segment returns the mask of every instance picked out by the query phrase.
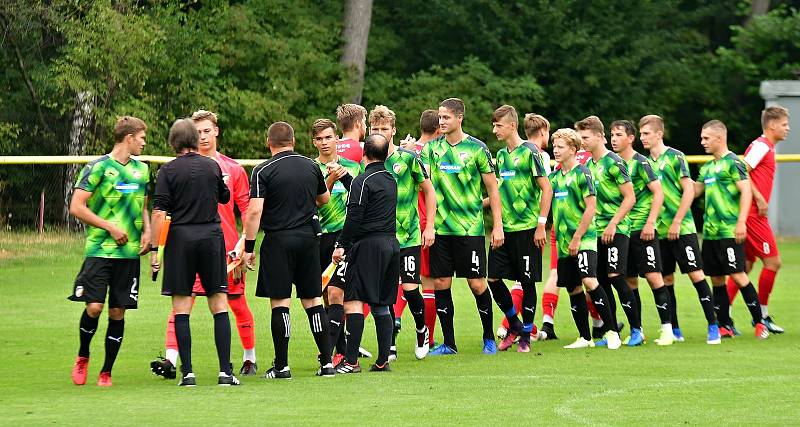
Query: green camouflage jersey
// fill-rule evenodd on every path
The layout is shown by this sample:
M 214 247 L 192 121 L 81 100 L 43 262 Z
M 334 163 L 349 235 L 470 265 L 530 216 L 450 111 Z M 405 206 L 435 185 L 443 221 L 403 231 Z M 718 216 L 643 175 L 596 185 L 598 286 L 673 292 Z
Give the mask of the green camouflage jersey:
M 89 225 L 86 226 L 86 240 L 84 252 L 85 257 L 93 257 L 123 259 L 134 259 L 139 257 L 141 235 L 143 226 L 143 209 L 147 186 L 149 182 L 149 170 L 148 165 L 132 158 L 124 166 L 108 154 L 87 164 L 80 173 L 74 188 L 92 193 L 87 202 L 87 207 L 98 216 L 119 228 L 127 234 L 128 240 L 125 245 L 119 246 L 107 230 Z
M 569 245 L 580 224 L 583 213 L 586 209 L 585 197 L 596 195 L 591 174 L 588 168 L 583 165 L 577 164 L 569 171 L 563 174 L 560 169 L 553 172 L 549 176 L 553 189 L 554 194 L 552 206 L 553 216 L 553 225 L 555 229 L 558 258 L 564 258 L 569 257 Z M 579 250 L 597 251 L 597 229 L 593 218 L 581 240 Z
M 427 143 L 421 153 L 421 161 L 429 167 L 431 179 L 437 195 L 437 208 L 435 222 L 436 233 L 440 235 L 467 236 L 484 236 L 484 227 L 481 186 L 482 180 L 481 174 L 488 174 L 494 172 L 491 154 L 483 142 L 468 135 L 460 142 L 453 146 L 442 136 Z
M 538 225 L 538 220 L 542 190 L 536 182 L 536 178 L 547 176 L 544 167 L 540 150 L 532 143 L 525 141 L 510 152 L 507 147 L 500 149 L 496 157 L 496 167 L 499 185 L 499 191 L 502 207 L 503 228 L 505 232 L 512 232 L 526 230 L 534 228 Z
M 742 161 L 733 152 L 729 152 L 718 160 L 712 160 L 701 167 L 698 181 L 704 182 L 705 200 L 703 231 L 703 239 L 708 240 L 717 240 L 735 238 L 735 228 L 738 220 L 740 199 L 741 195 L 736 183 L 748 179 L 746 169 Z
M 397 183 L 396 236 L 402 249 L 422 245 L 419 215 L 417 210 L 418 204 L 419 184 L 429 177 L 418 155 L 412 151 L 397 147 L 392 154 L 385 160 L 385 166 L 395 179 Z
M 660 238 L 666 238 L 670 226 L 678 210 L 683 192 L 680 179 L 687 177 L 691 179 L 688 164 L 683 153 L 668 146 L 665 151 L 657 159 L 647 156 L 654 172 L 661 182 L 664 196 L 663 206 L 656 229 L 659 234 Z M 689 209 L 680 226 L 679 235 L 684 235 L 697 233 L 691 209 Z
M 619 187 L 622 183 L 631 182 L 625 161 L 615 153 L 609 151 L 596 163 L 592 157 L 587 161 L 587 165 L 590 170 L 597 196 L 597 205 L 595 217 L 595 224 L 598 231 L 602 233 L 618 210 L 624 198 Z M 615 232 L 629 237 L 631 221 L 627 214 L 617 225 Z
M 330 192 L 330 198 L 329 202 L 319 207 L 318 212 L 321 227 L 323 233 L 331 233 L 339 231 L 343 228 L 346 215 L 346 208 L 348 193 L 346 188 L 341 182 L 337 180 Z M 353 178 L 363 172 L 363 165 L 338 155 L 337 163 L 344 167 Z M 327 167 L 317 159 L 314 160 L 320 168 L 324 176 L 327 176 Z
M 636 199 L 635 204 L 628 215 L 631 222 L 631 231 L 641 231 L 644 227 L 648 218 L 653 200 L 653 194 L 647 185 L 658 179 L 646 157 L 639 153 L 635 153 L 631 159 L 626 161 L 630 178 L 633 186 Z

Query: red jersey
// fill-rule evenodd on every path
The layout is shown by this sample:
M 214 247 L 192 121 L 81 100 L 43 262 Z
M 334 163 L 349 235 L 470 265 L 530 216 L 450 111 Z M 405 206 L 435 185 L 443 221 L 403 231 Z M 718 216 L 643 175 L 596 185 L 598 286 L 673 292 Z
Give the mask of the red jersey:
M 361 163 L 363 155 L 363 143 L 349 138 L 340 139 L 337 145 L 337 155 L 344 157 L 357 163 Z
M 218 152 L 215 158 L 221 169 L 224 182 L 227 184 L 231 194 L 231 200 L 226 204 L 218 204 L 218 211 L 221 221 L 221 225 L 224 236 L 226 252 L 233 250 L 239 239 L 239 233 L 234 212 L 234 205 L 238 208 L 241 213 L 243 220 L 246 213 L 249 202 L 249 178 L 244 168 L 234 160 Z
M 583 150 L 580 150 L 576 152 L 576 159 L 579 164 L 584 165 L 585 165 L 587 161 L 591 158 L 591 153 L 587 151 Z M 557 163 L 554 170 L 560 170 L 561 166 Z
M 770 201 L 776 168 L 775 151 L 774 144 L 762 135 L 749 145 L 745 152 L 744 161 L 751 169 L 750 174 L 750 178 L 753 184 L 763 196 L 768 203 Z M 751 215 L 757 215 L 758 211 L 754 198 L 749 213 Z

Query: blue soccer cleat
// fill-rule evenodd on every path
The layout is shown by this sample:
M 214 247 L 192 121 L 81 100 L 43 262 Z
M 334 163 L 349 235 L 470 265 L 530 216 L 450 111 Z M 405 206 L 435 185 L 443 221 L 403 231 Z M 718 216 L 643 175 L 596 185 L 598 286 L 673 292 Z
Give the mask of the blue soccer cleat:
M 721 339 L 720 330 L 717 324 L 712 324 L 708 326 L 707 345 L 708 344 L 712 345 L 721 343 Z
M 640 329 L 631 328 L 631 334 L 626 344 L 630 347 L 633 347 L 641 345 L 645 342 L 645 337 Z
M 432 356 L 453 355 L 457 354 L 456 350 L 445 344 L 441 344 L 433 348 L 428 354 Z
M 496 354 L 498 350 L 496 342 L 492 339 L 484 339 L 483 342 L 483 351 L 482 349 L 483 354 L 492 355 Z
M 683 336 L 681 331 L 680 328 L 673 328 L 673 334 L 675 343 L 676 342 L 684 342 L 685 340 L 684 336 Z

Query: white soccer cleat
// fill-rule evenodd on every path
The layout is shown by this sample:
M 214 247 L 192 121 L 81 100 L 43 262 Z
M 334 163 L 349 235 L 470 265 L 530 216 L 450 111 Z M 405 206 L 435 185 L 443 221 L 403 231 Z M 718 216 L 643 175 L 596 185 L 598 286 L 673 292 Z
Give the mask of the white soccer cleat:
M 508 331 L 507 330 L 507 329 L 502 326 L 499 326 L 496 332 L 497 338 L 500 340 L 504 339 L 506 336 Z
M 429 352 L 430 348 L 429 343 L 429 331 L 427 325 L 422 332 L 417 332 L 417 341 L 414 352 L 417 359 L 421 360 L 425 358 Z
M 581 337 L 578 337 L 576 341 L 573 343 L 565 346 L 562 348 L 568 349 L 572 349 L 591 348 L 595 347 L 595 343 L 591 340 L 587 340 Z
M 607 331 L 604 337 L 607 342 L 607 347 L 611 350 L 615 350 L 620 348 L 622 344 L 619 334 L 615 331 Z

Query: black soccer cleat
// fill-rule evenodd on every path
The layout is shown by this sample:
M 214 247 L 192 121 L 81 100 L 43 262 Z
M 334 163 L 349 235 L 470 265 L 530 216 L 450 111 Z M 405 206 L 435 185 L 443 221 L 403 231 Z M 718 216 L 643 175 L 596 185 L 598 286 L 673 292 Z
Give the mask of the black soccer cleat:
M 164 377 L 166 379 L 174 379 L 177 377 L 176 372 L 176 368 L 169 360 L 160 356 L 155 360 L 153 360 L 150 364 L 151 371 L 156 375 Z
M 335 367 L 336 374 L 343 374 L 360 373 L 361 369 L 359 362 L 354 365 L 350 365 L 345 359 L 340 364 Z
M 370 366 L 369 371 L 372 372 L 391 372 L 391 369 L 388 361 L 383 364 L 384 365 L 379 365 L 376 363 L 374 363 Z
M 257 365 L 256 363 L 249 360 L 245 360 L 240 370 L 240 375 L 243 376 L 256 376 L 257 374 Z
M 232 374 L 228 375 L 219 375 L 218 380 L 218 385 L 221 386 L 237 386 L 241 384 L 239 380 Z
M 194 374 L 195 373 L 189 373 L 185 374 L 181 379 L 178 385 L 182 387 L 192 387 L 196 386 L 196 378 Z
M 558 338 L 555 332 L 554 331 L 554 325 L 550 323 L 546 322 L 542 324 L 542 327 L 540 331 L 540 334 L 544 335 L 544 340 L 558 340 Z
M 327 365 L 321 366 L 320 367 L 316 373 L 317 376 L 326 377 L 334 377 L 336 372 L 336 371 L 332 363 L 328 363 Z
M 292 377 L 290 369 L 288 366 L 286 366 L 280 370 L 277 370 L 274 366 L 267 370 L 267 371 L 263 376 L 263 378 L 268 379 L 291 379 Z

